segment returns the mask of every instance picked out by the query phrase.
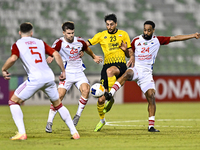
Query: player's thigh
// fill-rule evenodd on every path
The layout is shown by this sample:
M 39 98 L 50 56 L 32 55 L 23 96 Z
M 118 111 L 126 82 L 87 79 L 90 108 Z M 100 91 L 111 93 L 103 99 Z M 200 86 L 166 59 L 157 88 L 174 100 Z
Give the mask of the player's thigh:
M 51 101 L 55 101 L 59 99 L 59 96 L 56 84 L 53 80 L 52 82 L 46 83 L 44 87 L 43 86 L 43 90 L 47 95 L 50 99 Z
M 135 68 L 137 67 L 132 67 L 134 68 L 129 68 L 127 69 L 125 74 L 123 75 L 126 76 L 124 75 L 128 76 L 130 76 L 126 78 L 128 78 L 132 81 L 136 81 L 139 80 L 140 77 L 142 73 L 138 72 L 139 71 Z
M 76 79 L 74 75 L 75 74 L 69 73 L 66 72 L 66 79 L 64 81 L 60 81 L 58 87 L 59 88 L 63 88 L 67 90 L 65 91 L 69 91 L 71 87 L 76 81 L 75 82 Z
M 140 79 L 139 77 L 139 80 L 137 82 L 143 92 L 144 93 L 145 93 L 150 89 L 156 90 L 155 85 L 155 83 L 151 74 L 149 74 L 144 77 Z
M 90 86 L 89 82 L 87 78 L 84 73 L 85 72 L 79 72 L 81 73 L 77 73 L 76 76 L 75 87 L 76 85 L 77 89 L 81 90 L 82 89 L 88 88 L 88 86 Z
M 27 100 L 28 99 L 36 92 L 45 85 L 43 84 L 37 84 L 30 82 L 27 80 L 25 81 L 15 90 L 14 95 L 15 95 L 23 101 Z

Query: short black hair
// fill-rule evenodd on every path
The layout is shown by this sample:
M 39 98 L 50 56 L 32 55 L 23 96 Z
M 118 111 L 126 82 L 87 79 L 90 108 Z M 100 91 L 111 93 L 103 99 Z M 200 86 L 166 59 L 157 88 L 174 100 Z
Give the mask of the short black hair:
M 145 21 L 144 24 L 144 25 L 147 24 L 151 25 L 154 30 L 155 26 L 155 23 L 153 21 L 147 20 L 149 21 Z
M 107 20 L 111 20 L 115 22 L 116 24 L 117 22 L 117 18 L 115 14 L 109 14 L 105 16 L 104 19 L 106 23 Z
M 22 33 L 26 33 L 32 30 L 33 29 L 33 25 L 29 22 L 24 22 L 26 23 L 22 23 L 20 26 L 20 30 Z
M 64 22 L 62 25 L 62 30 L 65 31 L 68 29 L 73 30 L 75 29 L 74 22 L 70 21 L 66 21 L 68 22 Z

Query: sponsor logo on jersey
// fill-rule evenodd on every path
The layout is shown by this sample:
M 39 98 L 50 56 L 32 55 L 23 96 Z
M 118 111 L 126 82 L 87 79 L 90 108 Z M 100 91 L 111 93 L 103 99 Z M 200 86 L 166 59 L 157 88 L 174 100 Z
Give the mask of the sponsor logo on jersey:
M 74 46 L 70 52 L 70 54 L 73 54 L 78 53 L 78 49 L 75 49 Z
M 70 48 L 68 44 L 65 48 Z
M 108 37 L 106 36 L 103 38 L 106 39 Z
M 140 43 L 136 46 L 141 46 L 141 43 Z

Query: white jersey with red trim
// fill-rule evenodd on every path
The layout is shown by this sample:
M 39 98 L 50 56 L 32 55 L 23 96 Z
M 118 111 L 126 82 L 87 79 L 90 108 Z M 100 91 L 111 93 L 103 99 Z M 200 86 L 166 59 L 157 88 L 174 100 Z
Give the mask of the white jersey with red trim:
M 16 55 L 21 59 L 23 66 L 25 69 L 28 75 L 28 80 L 32 82 L 35 82 L 35 84 L 42 83 L 51 82 L 49 81 L 54 81 L 54 75 L 52 71 L 48 65 L 46 61 L 45 53 L 52 56 L 53 52 L 55 52 L 55 50 L 53 49 L 44 42 L 41 40 L 35 38 L 29 37 L 22 37 L 22 38 L 17 41 L 17 42 L 13 44 L 11 48 L 12 54 Z
M 86 51 L 88 46 L 87 45 L 83 38 L 78 37 L 74 37 L 74 41 L 71 43 L 67 42 L 64 37 L 60 37 L 62 38 L 57 39 L 52 46 L 52 48 L 53 48 L 59 52 L 61 56 L 64 63 L 65 69 L 68 72 L 73 72 L 71 73 L 80 72 L 84 70 L 83 64 L 84 65 L 81 58 L 80 59 L 80 54 L 79 54 L 81 50 Z
M 169 43 L 170 39 L 170 37 L 158 36 L 154 36 L 149 40 L 144 39 L 142 35 L 141 35 L 134 38 L 131 43 L 132 48 L 135 53 L 135 65 L 138 69 L 142 69 L 143 71 L 141 72 L 152 72 L 153 68 L 153 65 L 155 62 L 156 57 L 160 47 L 160 45 L 166 45 Z

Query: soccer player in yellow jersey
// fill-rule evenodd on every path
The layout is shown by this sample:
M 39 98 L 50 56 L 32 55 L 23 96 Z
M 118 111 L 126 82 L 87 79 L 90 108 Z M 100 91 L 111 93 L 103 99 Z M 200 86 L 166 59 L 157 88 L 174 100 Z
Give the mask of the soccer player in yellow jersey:
M 117 79 L 126 71 L 127 67 L 128 66 L 129 66 L 133 67 L 135 59 L 133 53 L 130 43 L 130 39 L 128 34 L 125 31 L 117 29 L 117 18 L 114 14 L 110 14 L 105 16 L 105 21 L 107 29 L 94 35 L 94 37 L 86 42 L 88 46 L 97 44 L 98 42 L 101 46 L 102 50 L 104 54 L 104 64 L 101 73 L 101 84 L 105 87 L 106 91 L 110 91 L 111 88 L 114 84 L 116 80 Z M 98 99 L 97 107 L 100 118 L 100 122 L 99 122 L 94 130 L 96 132 L 101 130 L 101 129 L 105 124 L 106 123 L 105 118 L 105 113 L 109 111 L 111 108 L 114 102 L 113 98 L 110 100 L 105 104 L 106 99 L 104 95 Z M 126 61 L 125 57 L 130 57 L 130 58 L 128 63 L 126 65 Z M 125 51 L 127 52 L 126 56 L 125 55 Z M 123 46 L 126 45 L 126 47 Z

